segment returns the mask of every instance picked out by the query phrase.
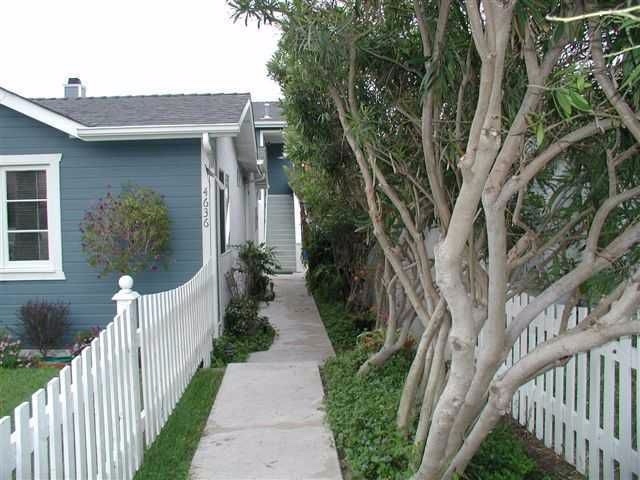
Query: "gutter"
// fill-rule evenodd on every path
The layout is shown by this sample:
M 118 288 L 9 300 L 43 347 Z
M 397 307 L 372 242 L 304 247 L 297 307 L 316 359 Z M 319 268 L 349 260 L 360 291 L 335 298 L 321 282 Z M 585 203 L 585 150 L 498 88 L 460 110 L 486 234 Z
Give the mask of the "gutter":
M 273 128 L 271 127 L 279 128 L 283 128 L 287 126 L 286 121 L 282 120 L 281 121 L 275 120 L 256 120 L 254 123 L 256 128 Z
M 200 138 L 206 134 L 213 136 L 237 136 L 240 132 L 240 123 L 224 123 L 222 124 L 197 124 L 175 125 L 123 126 L 91 127 L 77 128 L 77 134 L 78 138 L 88 141 L 104 141 L 160 139 Z

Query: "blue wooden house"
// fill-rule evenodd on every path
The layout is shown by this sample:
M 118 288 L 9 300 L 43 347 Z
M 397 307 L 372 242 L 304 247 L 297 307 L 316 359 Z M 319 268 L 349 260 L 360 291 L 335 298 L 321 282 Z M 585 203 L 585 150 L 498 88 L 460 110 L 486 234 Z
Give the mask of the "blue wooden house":
M 282 130 L 284 122 L 275 103 L 276 118 L 265 118 L 265 104 L 259 104 L 260 113 L 256 114 L 249 94 L 162 95 L 109 97 L 87 97 L 80 79 L 68 79 L 64 98 L 29 99 L 0 87 L 0 326 L 19 334 L 16 312 L 21 305 L 34 298 L 70 302 L 72 328 L 70 332 L 106 324 L 113 317 L 114 307 L 110 300 L 116 289 L 117 278 L 99 278 L 96 270 L 89 266 L 81 247 L 80 224 L 87 209 L 109 191 L 117 192 L 127 183 L 150 187 L 164 196 L 171 218 L 171 257 L 167 270 L 137 274 L 134 287 L 142 293 L 167 290 L 185 282 L 205 263 L 212 259 L 217 263 L 218 306 L 221 312 L 230 298 L 223 276 L 237 262 L 233 246 L 248 240 L 268 240 L 274 244 L 282 239 L 267 226 L 272 215 L 268 210 L 267 158 L 257 153 L 263 149 L 280 165 L 273 172 L 275 195 L 282 195 Z M 295 254 L 294 201 L 280 209 L 276 218 L 282 222 L 282 211 L 289 212 Z M 285 270 L 295 271 L 295 259 L 286 257 Z

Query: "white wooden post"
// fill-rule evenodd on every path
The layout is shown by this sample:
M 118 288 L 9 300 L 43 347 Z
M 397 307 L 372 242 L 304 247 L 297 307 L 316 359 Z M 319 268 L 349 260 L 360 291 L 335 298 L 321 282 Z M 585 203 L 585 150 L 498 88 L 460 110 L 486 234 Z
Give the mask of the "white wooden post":
M 126 401 L 131 403 L 131 418 L 127 420 L 131 422 L 133 438 L 133 454 L 134 472 L 141 466 L 143 457 L 143 424 L 141 402 L 141 382 L 139 352 L 140 343 L 138 305 L 140 294 L 133 290 L 134 281 L 131 276 L 126 275 L 119 278 L 118 284 L 120 289 L 111 299 L 116 302 L 117 314 L 123 316 L 127 323 L 125 328 L 127 359 L 129 382 L 131 390 Z

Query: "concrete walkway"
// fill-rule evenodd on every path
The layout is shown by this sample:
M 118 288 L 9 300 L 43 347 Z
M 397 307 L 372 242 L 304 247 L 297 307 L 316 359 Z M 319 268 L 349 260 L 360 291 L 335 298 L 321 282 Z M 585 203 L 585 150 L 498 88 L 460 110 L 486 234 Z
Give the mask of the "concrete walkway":
M 318 366 L 335 354 L 333 350 L 313 300 L 307 292 L 302 275 L 282 275 L 275 278 L 276 299 L 263 309 L 262 314 L 267 315 L 279 334 L 270 350 L 253 354 L 247 363 L 229 365 L 191 465 L 190 478 L 200 480 L 342 480 L 338 459 L 331 432 L 325 422 L 323 406 L 323 390 Z

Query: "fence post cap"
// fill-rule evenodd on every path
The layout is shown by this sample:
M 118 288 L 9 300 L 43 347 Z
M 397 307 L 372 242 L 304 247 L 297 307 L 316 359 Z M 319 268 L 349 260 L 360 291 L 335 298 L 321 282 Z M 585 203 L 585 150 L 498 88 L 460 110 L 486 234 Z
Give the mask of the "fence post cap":
M 131 291 L 134 284 L 134 281 L 132 277 L 128 275 L 124 275 L 119 278 L 118 284 L 121 290 L 130 291 Z
M 129 301 L 137 299 L 140 295 L 136 292 L 132 290 L 134 283 L 134 281 L 132 277 L 128 275 L 124 275 L 119 278 L 118 284 L 120 289 L 112 298 L 113 301 Z

